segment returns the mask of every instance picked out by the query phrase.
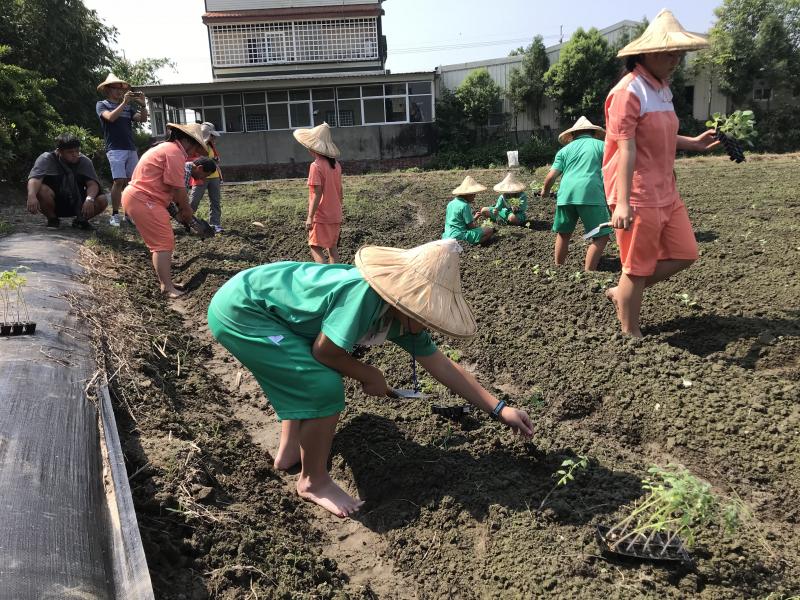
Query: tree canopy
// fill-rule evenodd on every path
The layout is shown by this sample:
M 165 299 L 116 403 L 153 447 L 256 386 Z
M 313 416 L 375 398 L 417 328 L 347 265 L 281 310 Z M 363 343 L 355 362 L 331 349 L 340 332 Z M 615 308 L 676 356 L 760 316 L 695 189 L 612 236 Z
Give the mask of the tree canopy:
M 455 96 L 462 105 L 465 117 L 480 131 L 487 125 L 489 115 L 500 101 L 502 90 L 492 79 L 486 68 L 481 68 L 470 72 L 467 76 L 455 90 Z
M 539 127 L 540 121 L 540 112 L 545 96 L 545 90 L 544 75 L 550 67 L 542 36 L 537 35 L 529 46 L 518 54 L 524 56 L 518 68 L 512 69 L 509 75 L 507 92 L 515 114 L 526 112 L 528 107 L 532 108 L 534 125 Z
M 619 64 L 613 50 L 597 29 L 592 28 L 587 31 L 579 28 L 570 39 L 561 47 L 559 60 L 551 66 L 545 74 L 546 94 L 556 102 L 562 124 L 570 123 L 582 115 L 595 122 L 602 122 L 604 101 L 607 94 L 618 74 Z

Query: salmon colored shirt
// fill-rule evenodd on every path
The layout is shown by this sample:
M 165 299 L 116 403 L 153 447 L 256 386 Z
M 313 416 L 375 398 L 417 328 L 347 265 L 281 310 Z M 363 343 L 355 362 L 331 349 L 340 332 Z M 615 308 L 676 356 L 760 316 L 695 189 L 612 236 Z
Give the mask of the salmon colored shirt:
M 634 71 L 625 75 L 610 92 L 605 102 L 606 136 L 602 167 L 606 197 L 609 204 L 615 205 L 619 156 L 617 140 L 635 139 L 636 155 L 629 204 L 636 207 L 660 207 L 671 206 L 675 201 L 680 200 L 673 172 L 679 122 L 674 110 L 671 92 L 667 84 L 659 81 L 638 64 Z
M 166 208 L 172 200 L 175 188 L 185 188 L 185 164 L 189 157 L 179 142 L 164 142 L 152 148 L 143 154 L 132 174 L 129 186 L 136 195 L 163 205 Z
M 342 201 L 343 200 L 341 166 L 337 160 L 335 168 L 331 167 L 327 158 L 318 156 L 310 166 L 307 182 L 309 189 L 309 212 L 313 204 L 314 194 L 313 186 L 322 186 L 322 195 L 312 222 L 318 223 L 342 223 Z

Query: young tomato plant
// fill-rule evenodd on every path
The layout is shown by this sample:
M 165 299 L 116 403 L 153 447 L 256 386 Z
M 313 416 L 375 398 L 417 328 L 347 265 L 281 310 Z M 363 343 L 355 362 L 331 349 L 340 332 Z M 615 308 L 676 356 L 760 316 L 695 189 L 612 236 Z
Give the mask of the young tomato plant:
M 745 160 L 743 148 L 744 143 L 752 148 L 754 139 L 757 135 L 753 110 L 738 110 L 729 115 L 714 113 L 706 123 L 706 127 L 713 127 L 716 132 L 715 136 L 723 145 L 731 160 L 739 163 Z
M 570 482 L 574 480 L 576 471 L 582 471 L 587 469 L 589 464 L 587 456 L 578 455 L 575 459 L 569 458 L 564 460 L 561 464 L 560 468 L 552 474 L 552 478 L 558 478 L 556 482 L 548 492 L 540 503 L 539 510 L 541 511 L 552 494 L 558 487 L 566 486 Z

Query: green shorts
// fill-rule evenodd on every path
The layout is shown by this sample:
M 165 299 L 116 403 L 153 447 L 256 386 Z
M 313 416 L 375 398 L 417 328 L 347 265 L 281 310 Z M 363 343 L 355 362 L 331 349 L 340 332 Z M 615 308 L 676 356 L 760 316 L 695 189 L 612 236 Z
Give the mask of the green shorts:
M 606 205 L 556 205 L 554 221 L 552 231 L 558 233 L 571 233 L 575 230 L 579 217 L 583 224 L 585 233 L 601 224 L 610 221 L 610 214 Z M 611 227 L 603 227 L 594 237 L 608 236 L 613 231 Z
M 494 221 L 499 221 L 504 223 L 508 223 L 508 219 L 511 214 L 516 214 L 520 224 L 523 224 L 527 221 L 526 214 L 522 212 L 513 213 L 513 210 L 508 208 L 503 208 L 497 209 L 491 208 L 490 211 L 491 219 Z
M 479 226 L 451 236 L 453 240 L 454 239 L 465 241 L 472 245 L 475 245 L 479 243 L 483 232 L 483 228 Z
M 212 311 L 213 301 L 208 313 L 209 329 L 214 337 L 253 374 L 273 407 L 279 419 L 296 420 L 322 418 L 339 413 L 344 409 L 345 401 L 342 374 L 319 363 L 312 355 L 312 341 L 293 333 L 282 322 L 264 317 L 267 333 L 262 337 L 254 337 L 242 334 L 221 322 Z

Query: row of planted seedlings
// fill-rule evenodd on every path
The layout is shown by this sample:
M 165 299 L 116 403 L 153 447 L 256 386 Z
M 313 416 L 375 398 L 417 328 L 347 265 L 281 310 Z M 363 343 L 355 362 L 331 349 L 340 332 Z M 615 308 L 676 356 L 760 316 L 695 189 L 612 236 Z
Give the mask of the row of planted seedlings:
M 27 284 L 27 278 L 18 272 L 27 268 L 25 266 L 13 269 L 0 272 L 0 299 L 3 305 L 3 319 L 0 323 L 0 336 L 6 336 L 34 334 L 36 329 L 36 323 L 30 320 L 28 307 L 24 297 L 24 288 Z M 14 316 L 16 320 L 10 321 Z

